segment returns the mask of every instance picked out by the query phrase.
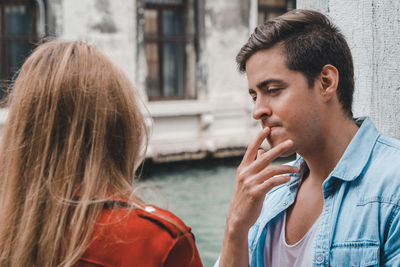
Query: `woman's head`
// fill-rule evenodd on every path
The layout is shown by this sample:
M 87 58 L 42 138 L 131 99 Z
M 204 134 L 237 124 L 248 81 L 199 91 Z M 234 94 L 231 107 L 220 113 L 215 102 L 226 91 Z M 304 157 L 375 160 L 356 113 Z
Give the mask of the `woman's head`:
M 125 181 L 119 181 L 120 178 L 131 179 L 144 151 L 144 142 L 146 138 L 146 131 L 144 123 L 132 85 L 122 70 L 117 67 L 101 52 L 95 47 L 82 42 L 50 42 L 39 46 L 23 65 L 12 91 L 8 131 L 13 132 L 8 143 L 15 143 L 15 148 L 20 150 L 28 168 L 40 168 L 43 175 L 55 179 L 49 183 L 74 179 L 80 190 L 92 190 L 98 192 L 92 182 L 86 178 L 93 178 L 109 185 L 111 190 L 118 190 L 122 188 Z M 61 171 L 61 175 L 51 176 Z
M 68 224 L 90 228 L 101 209 L 100 204 L 95 212 L 89 206 L 108 197 L 129 197 L 132 192 L 132 184 L 135 171 L 143 158 L 147 142 L 147 131 L 140 110 L 138 98 L 127 76 L 95 47 L 82 42 L 66 42 L 54 41 L 40 45 L 25 62 L 20 71 L 12 89 L 8 122 L 3 136 L 0 158 L 0 200 L 1 204 L 0 219 L 9 218 L 0 225 L 0 245 L 7 244 L 6 240 L 21 245 L 17 248 L 22 256 L 28 251 L 41 255 L 39 244 L 61 241 L 39 257 L 53 257 L 60 254 L 58 258 L 74 257 L 81 252 L 83 248 L 76 250 L 76 244 L 88 240 L 89 229 L 85 231 L 67 228 Z M 1 247 L 1 256 L 4 260 L 11 254 L 17 257 L 18 253 Z M 39 227 L 42 240 L 36 241 Z M 71 204 L 76 197 L 80 199 L 79 203 Z M 5 223 L 13 224 L 7 228 Z M 25 216 L 23 220 L 17 216 Z M 67 232 L 68 238 L 63 237 Z

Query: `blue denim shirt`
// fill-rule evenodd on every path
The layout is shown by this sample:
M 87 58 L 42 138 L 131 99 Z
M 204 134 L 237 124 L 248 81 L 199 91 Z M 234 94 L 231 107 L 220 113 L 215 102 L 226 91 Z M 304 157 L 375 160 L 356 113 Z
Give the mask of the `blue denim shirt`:
M 335 168 L 326 179 L 323 184 L 324 204 L 319 226 L 316 233 L 313 266 L 400 266 L 400 141 L 380 135 L 369 118 L 360 118 L 355 121 L 362 124 Z M 294 202 L 301 180 L 301 176 L 306 166 L 304 160 L 300 157 L 292 164 L 300 168 L 300 172 L 292 175 L 289 183 L 276 187 L 267 194 L 259 218 L 249 231 L 248 237 L 250 266 L 264 267 L 264 254 L 266 229 L 271 222 Z M 218 261 L 215 266 L 219 265 Z

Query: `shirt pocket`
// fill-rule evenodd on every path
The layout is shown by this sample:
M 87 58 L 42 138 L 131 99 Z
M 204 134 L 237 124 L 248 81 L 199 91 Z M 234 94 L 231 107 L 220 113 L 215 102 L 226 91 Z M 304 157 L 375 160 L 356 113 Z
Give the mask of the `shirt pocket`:
M 379 266 L 379 247 L 377 243 L 368 241 L 358 241 L 354 242 L 348 242 L 340 244 L 335 244 L 331 250 L 330 255 L 330 267 L 341 267 L 343 266 L 356 267 Z

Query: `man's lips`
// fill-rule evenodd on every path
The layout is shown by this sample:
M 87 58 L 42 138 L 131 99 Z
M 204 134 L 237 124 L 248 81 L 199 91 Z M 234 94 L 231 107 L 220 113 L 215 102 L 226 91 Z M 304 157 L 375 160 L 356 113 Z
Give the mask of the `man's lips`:
M 277 124 L 275 125 L 266 125 L 262 127 L 264 128 L 268 128 L 266 127 L 270 128 L 271 131 L 273 128 L 281 127 L 281 125 Z
M 279 128 L 281 126 L 271 126 L 270 128 L 270 132 L 269 136 L 273 135 Z
M 268 127 L 270 130 L 270 132 L 268 136 L 266 137 L 269 139 L 273 137 L 271 136 L 276 136 L 274 135 L 278 134 L 279 130 L 281 126 L 280 124 L 273 124 L 271 125 L 272 124 L 264 126 L 262 127 L 264 128 Z

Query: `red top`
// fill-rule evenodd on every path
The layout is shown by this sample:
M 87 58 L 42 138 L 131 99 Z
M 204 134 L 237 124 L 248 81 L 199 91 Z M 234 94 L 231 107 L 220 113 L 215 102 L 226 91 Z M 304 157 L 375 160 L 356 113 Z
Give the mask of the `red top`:
M 145 210 L 120 207 L 119 208 L 105 209 L 101 215 L 99 221 L 94 230 L 94 237 L 89 247 L 74 267 L 92 267 L 96 266 L 117 267 L 130 267 L 134 266 L 143 267 L 169 266 L 178 267 L 182 266 L 193 267 L 199 267 L 203 266 L 201 262 L 197 248 L 194 241 L 194 237 L 189 228 L 177 217 L 170 212 L 154 206 L 147 206 Z

